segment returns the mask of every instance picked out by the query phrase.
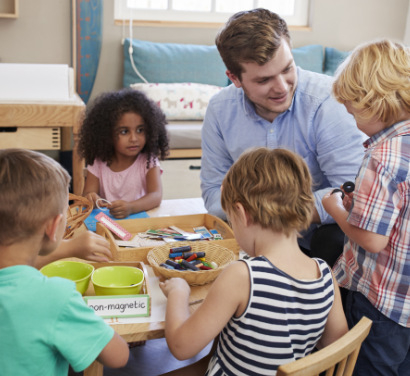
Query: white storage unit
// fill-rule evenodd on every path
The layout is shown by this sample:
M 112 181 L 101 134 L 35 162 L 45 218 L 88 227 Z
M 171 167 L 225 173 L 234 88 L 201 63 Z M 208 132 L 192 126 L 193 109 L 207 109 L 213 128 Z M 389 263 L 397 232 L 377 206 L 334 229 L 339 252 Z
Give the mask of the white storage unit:
M 195 198 L 201 197 L 200 178 L 200 173 L 201 159 L 180 159 L 178 160 L 166 160 L 160 162 L 163 172 L 162 176 L 163 196 L 163 200 L 172 199 Z

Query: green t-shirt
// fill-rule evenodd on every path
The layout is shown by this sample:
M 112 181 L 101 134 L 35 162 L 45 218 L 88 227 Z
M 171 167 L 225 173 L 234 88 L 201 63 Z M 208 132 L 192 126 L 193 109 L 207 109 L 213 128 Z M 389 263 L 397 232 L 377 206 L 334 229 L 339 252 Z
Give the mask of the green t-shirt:
M 69 363 L 76 372 L 84 370 L 94 361 L 113 336 L 114 332 L 101 318 L 95 315 L 92 309 L 86 306 L 81 296 L 76 290 L 73 282 L 60 278 L 48 278 L 44 276 L 36 269 L 29 266 L 20 265 L 11 267 L 0 269 L 0 375 L 39 376 L 67 376 Z

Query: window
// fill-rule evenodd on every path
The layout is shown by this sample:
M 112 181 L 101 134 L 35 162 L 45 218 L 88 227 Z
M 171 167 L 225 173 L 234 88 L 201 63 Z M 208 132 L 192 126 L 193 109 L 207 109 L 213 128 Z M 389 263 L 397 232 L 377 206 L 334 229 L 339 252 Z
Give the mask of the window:
M 308 26 L 309 0 L 115 0 L 115 19 L 117 24 L 121 24 L 123 20 L 134 20 L 137 24 L 162 23 L 167 23 L 167 25 L 181 23 L 190 23 L 211 24 L 216 27 L 226 22 L 231 15 L 239 11 L 253 9 L 261 7 L 268 9 L 278 14 L 286 21 L 289 26 Z

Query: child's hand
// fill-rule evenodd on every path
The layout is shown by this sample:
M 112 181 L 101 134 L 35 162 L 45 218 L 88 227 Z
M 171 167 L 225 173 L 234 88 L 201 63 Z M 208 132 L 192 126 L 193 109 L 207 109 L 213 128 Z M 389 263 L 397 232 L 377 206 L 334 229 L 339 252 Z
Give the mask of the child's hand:
M 94 209 L 96 206 L 96 202 L 99 198 L 100 200 L 100 196 L 94 192 L 90 192 L 92 193 L 88 193 L 85 197 L 87 199 L 91 202 L 92 202 Z M 102 206 L 101 204 L 100 206 Z
M 340 189 L 345 193 L 345 197 L 343 200 L 343 204 L 346 211 L 350 212 L 353 198 L 353 192 L 351 192 L 347 193 L 343 188 L 343 184 Z
M 190 293 L 190 288 L 188 284 L 184 279 L 180 278 L 172 278 L 164 282 L 160 282 L 159 285 L 165 296 L 166 296 L 167 298 L 171 291 L 176 290 L 183 291 L 187 292 L 188 296 Z
M 75 237 L 67 241 L 70 245 L 70 247 L 73 251 L 73 257 L 77 257 L 86 260 L 98 262 L 108 262 L 110 257 L 112 260 L 112 255 L 109 249 L 110 247 L 108 242 L 105 238 L 90 231 L 86 231 Z
M 114 201 L 111 205 L 107 205 L 107 207 L 110 211 L 110 214 L 116 218 L 125 218 L 132 214 L 132 208 L 131 203 L 121 200 L 116 200 L 118 201 Z
M 333 213 L 335 209 L 340 208 L 344 211 L 345 211 L 345 206 L 344 208 L 342 197 L 342 193 L 340 192 L 336 192 L 332 194 L 333 189 L 332 189 L 324 196 L 322 200 L 322 204 L 327 213 L 331 215 L 332 217 L 332 211 Z

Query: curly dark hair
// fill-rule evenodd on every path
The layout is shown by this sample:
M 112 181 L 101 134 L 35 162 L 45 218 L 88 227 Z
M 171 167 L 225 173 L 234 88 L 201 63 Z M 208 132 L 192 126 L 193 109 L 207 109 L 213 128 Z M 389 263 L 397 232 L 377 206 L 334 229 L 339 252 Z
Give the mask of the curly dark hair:
M 147 166 L 149 169 L 151 162 L 155 166 L 155 157 L 164 160 L 169 153 L 168 135 L 165 126 L 167 122 L 164 114 L 154 101 L 150 100 L 143 92 L 131 89 L 123 89 L 118 91 L 104 93 L 97 97 L 87 108 L 79 136 L 78 152 L 81 157 L 84 158 L 87 164 L 93 164 L 95 159 L 99 159 L 107 164 L 111 163 L 115 152 L 114 147 L 114 130 L 118 122 L 123 114 L 131 112 L 139 115 L 143 118 L 145 127 L 146 143 L 141 152 L 147 156 Z

